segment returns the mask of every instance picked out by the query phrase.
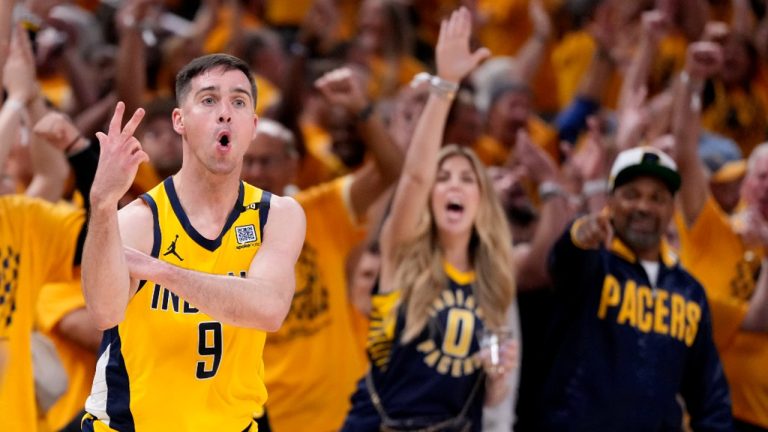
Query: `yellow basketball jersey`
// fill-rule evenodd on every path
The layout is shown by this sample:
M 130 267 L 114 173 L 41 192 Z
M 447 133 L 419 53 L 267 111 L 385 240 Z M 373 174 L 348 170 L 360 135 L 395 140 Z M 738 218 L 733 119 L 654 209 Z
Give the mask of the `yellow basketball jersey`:
M 94 430 L 144 431 L 181 430 L 242 431 L 250 427 L 252 416 L 266 402 L 267 394 L 263 379 L 264 370 L 262 356 L 266 332 L 222 324 L 163 287 L 151 281 L 145 281 L 128 304 L 124 321 L 105 333 L 91 393 L 86 403 L 86 411 L 97 419 L 92 426 Z M 260 245 L 269 210 L 270 193 L 241 182 L 238 200 L 218 238 L 211 240 L 200 235 L 191 224 L 177 196 L 172 179 L 168 178 L 142 197 L 154 214 L 154 240 L 152 255 L 173 265 L 203 272 L 244 278 Z

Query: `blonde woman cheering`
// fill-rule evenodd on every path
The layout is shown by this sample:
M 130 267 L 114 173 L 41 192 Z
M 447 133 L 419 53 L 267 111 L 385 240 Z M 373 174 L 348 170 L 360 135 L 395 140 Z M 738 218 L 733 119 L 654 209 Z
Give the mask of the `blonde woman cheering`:
M 507 321 L 507 312 L 515 297 L 515 282 L 512 270 L 512 243 L 504 213 L 481 164 L 471 150 L 453 145 L 440 149 L 445 122 L 459 81 L 490 53 L 485 49 L 470 52 L 471 16 L 463 7 L 442 23 L 436 50 L 438 76 L 426 78 L 431 93 L 415 131 L 389 215 L 384 224 L 380 237 L 382 261 L 378 295 L 374 296 L 369 346 L 371 369 L 358 386 L 343 431 L 481 431 L 482 405 L 492 405 L 505 399 L 509 391 L 506 381 L 516 362 L 516 347 L 510 339 L 501 338 L 491 348 L 480 350 L 480 336 L 487 329 L 502 329 Z

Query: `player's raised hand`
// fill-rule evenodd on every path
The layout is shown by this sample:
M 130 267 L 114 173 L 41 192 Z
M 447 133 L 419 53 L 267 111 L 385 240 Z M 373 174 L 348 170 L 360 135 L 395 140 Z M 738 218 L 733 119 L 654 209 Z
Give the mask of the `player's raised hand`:
M 436 59 L 438 76 L 443 79 L 457 84 L 482 61 L 492 53 L 486 48 L 481 48 L 473 52 L 470 49 L 470 39 L 472 32 L 472 18 L 468 9 L 463 7 L 452 13 L 448 19 L 442 21 L 436 49 Z
M 148 155 L 142 150 L 140 142 L 134 136 L 135 131 L 145 114 L 144 110 L 139 107 L 123 128 L 122 123 L 125 107 L 124 102 L 118 102 L 107 133 L 100 132 L 96 134 L 100 144 L 100 154 L 98 166 L 91 191 L 91 201 L 94 206 L 103 205 L 116 206 L 118 202 L 129 189 L 134 179 L 140 163 L 148 161 Z

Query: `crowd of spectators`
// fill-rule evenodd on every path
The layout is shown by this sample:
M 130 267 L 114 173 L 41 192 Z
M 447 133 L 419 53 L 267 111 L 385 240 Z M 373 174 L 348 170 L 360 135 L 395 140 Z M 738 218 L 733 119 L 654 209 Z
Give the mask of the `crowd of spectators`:
M 173 128 L 174 80 L 179 69 L 197 56 L 218 52 L 233 54 L 251 65 L 257 87 L 257 134 L 244 158 L 242 180 L 280 196 L 293 196 L 305 210 L 308 234 L 296 267 L 296 291 L 283 327 L 267 336 L 264 358 L 268 400 L 261 417 L 275 432 L 340 430 L 380 345 L 382 297 L 379 269 L 393 246 L 379 235 L 392 208 L 395 186 L 419 170 L 407 171 L 426 136 L 475 154 L 500 202 L 511 236 L 512 302 L 503 314 L 516 342 L 517 366 L 502 376 L 510 390 L 483 410 L 484 430 L 628 430 L 615 425 L 645 415 L 641 401 L 663 388 L 679 389 L 680 429 L 718 430 L 717 421 L 696 423 L 712 405 L 691 405 L 690 395 L 710 391 L 691 382 L 690 374 L 650 374 L 640 366 L 637 379 L 679 379 L 686 382 L 628 389 L 634 380 L 597 381 L 617 397 L 601 399 L 608 423 L 579 423 L 569 409 L 587 413 L 582 392 L 568 393 L 575 382 L 592 390 L 582 377 L 572 380 L 554 373 L 590 374 L 577 363 L 593 345 L 572 342 L 597 338 L 580 313 L 654 337 L 687 338 L 675 329 L 677 312 L 698 323 L 703 337 L 713 340 L 731 396 L 725 395 L 738 431 L 768 430 L 768 113 L 768 2 L 761 0 L 88 0 L 3 0 L 0 4 L 0 195 L 0 364 L 4 372 L 0 392 L 2 430 L 77 431 L 90 389 L 101 335 L 86 310 L 78 275 L 90 187 L 99 153 L 96 132 L 105 130 L 118 100 L 131 112 L 142 106 L 147 113 L 135 134 L 149 158 L 121 203 L 126 204 L 180 169 L 182 141 Z M 610 170 L 618 154 L 643 145 L 668 154 L 681 180 L 663 237 L 676 261 L 703 286 L 703 315 L 679 311 L 671 293 L 668 307 L 652 279 L 653 297 L 644 298 L 640 287 L 594 280 L 601 310 L 572 299 L 575 292 L 590 289 L 566 258 L 574 254 L 573 221 L 612 219 L 614 185 Z M 461 6 L 471 22 L 470 51 L 483 54 L 478 66 L 456 76 L 460 84 L 454 90 L 438 77 L 441 23 Z M 443 122 L 422 120 L 422 112 L 436 93 L 452 101 Z M 696 360 L 684 368 L 714 377 L 712 358 Z M 616 347 L 600 358 L 611 366 L 625 359 Z M 655 339 L 629 339 L 640 357 Z M 563 405 L 548 392 L 559 385 L 573 401 Z M 662 357 L 653 357 L 653 371 L 671 367 Z M 614 253 L 610 237 L 592 245 Z M 644 328 L 645 311 L 655 309 L 652 327 Z M 620 418 L 629 405 L 638 411 Z

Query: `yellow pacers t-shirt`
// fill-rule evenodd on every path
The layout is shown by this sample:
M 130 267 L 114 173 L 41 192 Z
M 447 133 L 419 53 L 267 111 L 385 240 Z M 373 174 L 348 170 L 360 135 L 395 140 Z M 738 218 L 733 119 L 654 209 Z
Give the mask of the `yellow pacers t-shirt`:
M 349 302 L 345 273 L 345 263 L 348 252 L 363 238 L 363 232 L 352 220 L 350 208 L 345 198 L 351 176 L 346 176 L 299 193 L 296 198 L 305 211 L 307 223 L 306 240 L 296 268 L 296 289 L 289 314 L 278 332 L 268 335 L 264 355 L 266 371 L 266 383 L 270 393 L 267 410 L 271 425 L 275 431 L 304 431 L 323 432 L 338 431 L 349 408 L 349 398 L 355 387 L 356 382 L 365 372 L 367 363 L 365 351 L 355 327 L 358 313 Z
M 35 307 L 40 289 L 45 282 L 71 280 L 77 238 L 84 221 L 84 212 L 67 204 L 56 204 L 20 195 L 0 196 L 0 337 L 7 337 L 10 354 L 0 390 L 0 423 L 3 431 L 36 431 L 39 414 L 36 407 L 31 354 L 31 334 L 35 321 Z
M 593 60 L 597 47 L 593 37 L 586 31 L 582 30 L 569 33 L 558 42 L 552 53 L 552 63 L 556 78 L 556 86 L 560 107 L 565 108 L 577 94 L 578 89 Z M 659 43 L 658 54 L 654 58 L 649 79 L 651 93 L 662 90 L 671 75 L 681 69 L 684 63 L 687 42 L 681 35 L 673 34 L 666 37 Z M 637 48 L 635 41 L 622 44 L 622 50 L 617 54 L 622 57 L 609 78 L 605 83 L 603 102 L 607 107 L 615 107 L 621 90 L 623 69 Z
M 739 330 L 754 291 L 757 273 L 765 250 L 746 248 L 739 235 L 734 232 L 727 216 L 710 197 L 698 218 L 689 229 L 678 215 L 677 220 L 681 243 L 681 263 L 705 287 L 713 318 L 713 333 L 730 387 L 734 418 L 768 428 L 768 374 L 764 373 L 768 361 L 768 336 L 764 333 L 747 332 Z
M 329 132 L 319 125 L 314 123 L 305 122 L 300 126 L 305 142 L 307 152 L 301 162 L 301 168 L 298 174 L 297 184 L 300 188 L 305 189 L 334 179 L 348 173 L 348 169 L 334 153 L 332 149 L 332 138 Z

